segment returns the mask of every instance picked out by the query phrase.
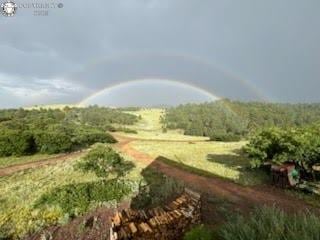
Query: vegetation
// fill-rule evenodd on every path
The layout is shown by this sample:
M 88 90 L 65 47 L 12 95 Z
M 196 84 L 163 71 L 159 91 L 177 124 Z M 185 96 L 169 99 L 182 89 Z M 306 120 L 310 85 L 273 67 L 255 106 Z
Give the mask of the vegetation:
M 200 225 L 193 228 L 185 234 L 184 238 L 182 239 L 187 240 L 214 240 L 213 233 L 211 230 L 203 225 Z
M 132 201 L 131 207 L 136 208 L 134 209 L 150 208 L 165 204 L 168 200 L 168 199 L 172 197 L 177 196 L 183 192 L 184 188 L 184 183 L 183 183 L 165 175 L 151 168 L 148 167 L 142 170 L 141 174 L 143 178 L 139 184 L 139 190 L 138 194 Z
M 120 180 L 103 177 L 103 180 L 97 176 L 94 171 L 79 171 L 79 167 L 73 167 L 84 159 L 69 159 L 68 161 L 59 163 L 53 166 L 46 167 L 17 173 L 10 176 L 0 178 L 0 190 L 2 194 L 0 196 L 0 239 L 15 239 L 20 238 L 29 232 L 33 232 L 50 225 L 66 223 L 70 217 L 76 216 L 98 206 L 110 205 L 112 202 L 116 203 L 134 191 L 137 191 L 137 183 L 141 177 L 139 174 L 140 168 L 134 169 Z M 123 163 L 128 163 L 124 159 Z
M 94 148 L 90 150 L 86 156 L 85 156 L 78 162 L 77 167 L 78 168 L 85 172 L 91 172 L 95 173 L 99 177 L 103 177 L 105 178 L 111 175 L 115 175 L 116 178 L 124 176 L 127 172 L 133 168 L 133 163 L 126 161 L 116 152 L 110 147 L 106 146 L 102 144 L 97 144 Z
M 0 238 L 15 239 L 22 236 L 27 233 L 35 231 L 41 228 L 53 224 L 67 222 L 68 216 L 65 217 L 61 208 L 51 205 L 44 207 L 41 211 L 37 208 L 34 208 L 34 204 L 42 195 L 52 191 L 56 188 L 70 184 L 74 184 L 98 181 L 99 179 L 93 174 L 89 173 L 85 174 L 79 171 L 75 171 L 73 166 L 77 159 L 69 159 L 68 161 L 52 166 L 17 173 L 10 176 L 0 178 L 0 231 L 2 235 Z
M 43 209 L 47 206 L 55 206 L 59 207 L 62 211 L 64 215 L 71 217 L 77 216 L 84 213 L 90 209 L 97 206 L 108 202 L 112 200 L 119 202 L 123 197 L 129 195 L 132 190 L 130 182 L 122 181 L 118 181 L 116 179 L 107 181 L 105 180 L 94 182 L 75 184 L 66 185 L 55 189 L 43 195 L 37 200 L 35 204 L 35 208 Z
M 320 233 L 320 218 L 310 213 L 288 214 L 274 207 L 273 208 L 267 207 L 261 207 L 263 208 L 258 208 L 248 217 L 238 216 L 234 219 L 230 220 L 227 224 L 223 225 L 220 231 L 221 239 L 224 240 L 252 240 L 256 239 L 275 240 L 273 239 L 282 240 L 318 240 Z
M 252 166 L 257 167 L 268 161 L 276 163 L 282 163 L 288 161 L 294 162 L 306 174 L 312 174 L 312 166 L 320 163 L 320 129 L 318 125 L 304 127 L 287 129 L 271 128 L 260 132 L 251 138 L 249 144 L 244 148 L 248 155 L 252 159 L 251 162 Z
M 167 109 L 165 116 L 162 119 L 165 129 L 183 129 L 185 135 L 208 136 L 213 140 L 224 141 L 236 141 L 254 132 L 258 129 L 275 126 L 282 127 L 286 127 L 301 126 L 320 121 L 320 104 L 280 104 L 249 102 L 239 102 L 227 100 L 221 100 L 212 103 L 196 104 L 191 104 L 181 105 L 177 107 Z
M 109 134 L 105 132 L 111 124 L 132 124 L 136 122 L 138 118 L 134 115 L 128 114 L 118 110 L 93 106 L 86 108 L 72 108 L 66 107 L 62 110 L 58 109 L 23 110 L 25 109 L 7 110 L 0 110 L 0 156 L 20 156 L 33 154 L 37 152 L 49 154 L 72 151 L 81 148 L 87 147 L 97 142 L 108 143 L 114 143 L 115 139 Z
M 250 160 L 242 154 L 241 148 L 247 143 L 245 142 L 232 142 L 228 143 L 220 142 L 176 142 L 150 141 L 136 141 L 131 144 L 135 149 L 146 153 L 155 158 L 162 156 L 161 161 L 164 161 L 168 164 L 176 166 L 200 175 L 212 176 L 216 176 L 231 180 L 237 183 L 245 185 L 254 185 L 264 183 L 268 178 L 265 172 L 258 170 L 252 170 L 250 167 Z
M 11 166 L 17 164 L 24 163 L 28 163 L 55 157 L 60 155 L 56 154 L 58 155 L 41 154 L 39 153 L 40 154 L 36 154 L 29 156 L 16 156 L 2 157 L 0 160 L 0 168 L 5 167 Z

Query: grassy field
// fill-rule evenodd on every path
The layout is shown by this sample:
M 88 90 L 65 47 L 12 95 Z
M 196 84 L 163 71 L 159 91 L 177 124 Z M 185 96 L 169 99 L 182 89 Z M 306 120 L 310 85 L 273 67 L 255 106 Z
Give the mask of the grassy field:
M 129 134 L 123 133 L 124 136 L 141 139 L 156 140 L 166 140 L 173 141 L 171 140 L 182 141 L 197 141 L 208 140 L 208 138 L 206 137 L 191 136 L 183 135 L 183 131 L 179 130 L 168 130 L 165 134 L 162 129 L 162 125 L 160 121 L 161 116 L 163 115 L 165 110 L 161 109 L 142 109 L 138 111 L 133 111 L 127 112 L 141 117 L 140 121 L 133 126 L 127 126 L 128 128 L 136 130 L 139 134 Z
M 64 216 L 60 208 L 56 206 L 47 206 L 44 210 L 40 210 L 34 207 L 34 203 L 44 194 L 54 190 L 54 189 L 68 185 L 75 184 L 96 182 L 99 181 L 95 174 L 85 173 L 75 170 L 73 166 L 79 160 L 76 158 L 71 160 L 51 166 L 19 172 L 10 176 L 0 178 L 0 239 L 9 232 L 14 233 L 14 236 L 19 237 L 30 231 L 33 231 L 44 226 L 57 223 L 62 223 L 68 221 L 68 216 Z M 138 182 L 141 178 L 140 172 L 143 166 L 137 165 L 126 178 L 134 182 Z
M 253 171 L 248 168 L 248 159 L 241 155 L 241 149 L 245 142 L 226 143 L 222 142 L 208 142 L 207 138 L 183 135 L 182 131 L 177 130 L 164 133 L 161 126 L 160 119 L 163 113 L 163 109 L 144 109 L 139 111 L 129 112 L 141 116 L 140 121 L 133 126 L 125 126 L 137 131 L 137 134 L 120 133 L 121 135 L 139 139 L 131 143 L 133 147 L 154 157 L 162 156 L 171 160 L 178 166 L 186 166 L 196 173 L 201 174 L 205 173 L 211 175 L 217 176 L 246 185 L 254 185 L 264 182 L 266 176 L 257 171 Z M 95 175 L 81 172 L 73 168 L 78 159 L 74 158 L 58 164 L 16 173 L 10 176 L 0 178 L 0 240 L 9 232 L 16 237 L 22 237 L 26 232 L 34 231 L 48 225 L 67 222 L 69 217 L 59 206 L 52 204 L 45 205 L 44 209 L 39 209 L 35 203 L 43 196 L 57 193 L 57 189 L 64 194 L 63 189 L 80 189 L 87 184 L 95 184 L 102 180 Z M 178 191 L 183 186 L 172 180 L 158 176 L 154 170 L 146 168 L 145 164 L 135 161 L 131 157 L 123 155 L 125 159 L 134 162 L 136 166 L 124 179 L 132 183 L 137 192 L 139 185 L 147 185 L 150 192 L 141 191 L 133 200 L 137 207 L 157 204 L 171 194 Z M 23 157 L 10 157 L 0 159 L 0 167 L 7 166 L 18 163 L 37 161 L 50 155 L 35 155 Z
M 194 171 L 201 170 L 213 175 L 228 179 L 244 185 L 253 185 L 260 184 L 266 181 L 266 175 L 258 171 L 249 169 L 249 160 L 245 157 L 241 155 L 241 149 L 245 142 L 223 143 L 225 142 L 193 142 L 195 143 L 181 142 L 170 143 L 164 142 L 156 142 L 136 141 L 131 144 L 136 149 L 146 153 L 155 158 L 159 156 L 162 156 L 176 162 L 177 164 L 190 166 Z
M 134 126 L 129 128 L 137 130 L 138 134 L 122 134 L 125 136 L 141 139 L 131 143 L 134 148 L 140 151 L 148 154 L 155 158 L 161 156 L 174 161 L 176 165 L 184 166 L 197 173 L 202 174 L 205 170 L 207 174 L 222 177 L 244 185 L 253 185 L 260 184 L 266 181 L 266 175 L 259 171 L 254 171 L 249 168 L 249 160 L 241 154 L 241 149 L 246 143 L 245 141 L 239 142 L 211 142 L 205 137 L 190 136 L 184 135 L 182 131 L 177 130 L 164 133 L 162 131 L 162 127 L 160 119 L 165 110 L 159 109 L 142 109 L 142 110 L 129 113 L 141 116 L 141 120 Z
M 56 154 L 51 154 L 53 155 L 45 154 L 36 154 L 34 155 L 17 157 L 17 156 L 4 157 L 0 158 L 0 168 L 5 167 L 6 167 L 17 164 L 26 163 L 37 161 L 45 159 L 55 157 L 60 155 Z

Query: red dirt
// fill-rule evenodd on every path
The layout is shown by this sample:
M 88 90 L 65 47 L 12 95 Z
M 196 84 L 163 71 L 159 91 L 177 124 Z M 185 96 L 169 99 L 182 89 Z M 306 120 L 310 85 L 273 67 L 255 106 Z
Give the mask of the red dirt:
M 77 152 L 69 153 L 53 157 L 44 159 L 32 162 L 26 163 L 17 164 L 2 168 L 0 168 L 0 177 L 7 176 L 22 170 L 32 169 L 55 164 L 59 162 L 63 162 L 74 158 L 83 155 L 84 152 Z
M 210 194 L 224 199 L 237 205 L 239 208 L 244 210 L 256 206 L 267 205 L 271 206 L 275 205 L 287 211 L 293 211 L 311 209 L 315 210 L 315 208 L 305 203 L 305 202 L 287 194 L 281 189 L 276 188 L 269 185 L 263 185 L 252 187 L 247 187 L 239 185 L 230 181 L 219 178 L 201 176 L 178 168 L 157 160 L 148 155 L 133 148 L 130 143 L 137 139 L 115 136 L 119 142 L 116 146 L 121 151 L 133 157 L 136 161 L 140 161 L 161 172 L 168 176 L 184 181 L 189 186 L 199 192 Z

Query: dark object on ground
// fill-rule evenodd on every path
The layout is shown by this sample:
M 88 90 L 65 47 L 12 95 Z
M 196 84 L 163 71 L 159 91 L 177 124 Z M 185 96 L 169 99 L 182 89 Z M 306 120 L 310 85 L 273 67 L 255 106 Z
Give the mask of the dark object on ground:
M 295 164 L 291 163 L 284 163 L 286 164 L 278 165 L 273 165 L 271 166 L 272 180 L 272 184 L 279 187 L 284 188 L 292 187 L 296 186 L 299 182 L 299 172 L 295 169 Z

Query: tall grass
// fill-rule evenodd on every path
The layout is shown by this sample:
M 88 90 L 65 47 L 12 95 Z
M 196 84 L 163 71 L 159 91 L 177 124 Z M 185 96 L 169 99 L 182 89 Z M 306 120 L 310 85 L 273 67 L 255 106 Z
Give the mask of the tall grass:
M 274 207 L 262 207 L 252 212 L 249 217 L 238 216 L 223 226 L 220 231 L 220 235 L 222 240 L 320 240 L 320 218 L 310 213 L 288 214 Z

